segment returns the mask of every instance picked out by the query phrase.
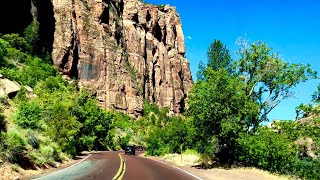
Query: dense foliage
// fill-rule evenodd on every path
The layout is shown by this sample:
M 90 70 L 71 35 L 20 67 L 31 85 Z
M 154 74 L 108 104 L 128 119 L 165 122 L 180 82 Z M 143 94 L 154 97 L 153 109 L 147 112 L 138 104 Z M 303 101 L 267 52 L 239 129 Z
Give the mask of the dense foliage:
M 249 129 L 251 124 L 258 116 L 258 104 L 246 96 L 245 83 L 238 80 L 236 76 L 229 76 L 227 71 L 223 69 L 214 70 L 208 67 L 204 72 L 204 79 L 196 82 L 191 91 L 188 100 L 189 108 L 187 113 L 192 119 L 192 123 L 196 130 L 195 145 L 199 152 L 208 155 L 213 156 L 217 153 L 221 161 L 228 161 L 233 160 L 234 152 L 236 144 L 235 144 L 240 132 L 247 132 Z
M 103 150 L 118 149 L 125 146 L 130 141 L 130 136 L 125 135 L 127 140 L 115 138 L 117 133 L 116 129 L 121 131 L 132 124 L 133 120 L 129 117 L 125 115 L 111 111 L 107 111 L 100 108 L 96 99 L 89 94 L 85 89 L 79 90 L 76 80 L 69 81 L 63 78 L 62 76 L 52 64 L 49 57 L 40 58 L 33 49 L 37 39 L 34 27 L 37 25 L 35 21 L 25 31 L 26 38 L 22 37 L 17 34 L 9 34 L 5 35 L 0 38 L 0 57 L 1 63 L 0 72 L 4 77 L 17 82 L 22 86 L 20 91 L 13 100 L 8 100 L 8 97 L 0 97 L 1 103 L 1 109 L 5 106 L 13 106 L 17 108 L 15 112 L 7 118 L 1 114 L 0 117 L 0 158 L 14 163 L 27 164 L 32 164 L 40 166 L 47 164 L 54 165 L 54 161 L 60 161 L 64 159 L 66 155 L 74 156 L 81 151 L 90 150 Z M 11 127 L 6 127 L 8 122 Z M 33 91 L 29 92 L 32 87 Z
M 272 128 L 265 127 L 261 127 L 253 134 L 242 134 L 238 140 L 239 148 L 238 161 L 247 166 L 253 166 L 279 173 L 292 174 L 309 179 L 319 179 L 320 177 L 319 173 L 320 169 L 319 159 L 318 155 L 320 154 L 320 140 L 319 136 L 320 130 L 320 123 L 319 119 L 314 119 L 310 122 L 287 121 L 275 122 L 272 124 Z
M 190 146 L 191 140 L 191 129 L 187 120 L 182 117 L 168 116 L 168 109 L 160 109 L 153 104 L 149 104 L 145 103 L 144 107 L 144 117 L 138 120 L 138 126 L 140 128 L 137 132 L 144 135 L 148 151 L 148 154 L 153 155 L 163 155 L 167 153 L 177 153 L 181 151 L 181 146 L 183 150 Z
M 302 123 L 293 121 L 274 123 L 274 127 L 264 127 L 260 124 L 268 120 L 267 116 L 279 103 L 293 95 L 292 88 L 300 83 L 316 77 L 316 72 L 311 69 L 309 65 L 291 64 L 284 61 L 264 43 L 256 42 L 251 45 L 240 48 L 239 53 L 240 59 L 231 62 L 224 45 L 217 46 L 218 41 L 214 41 L 208 51 L 208 65 L 200 65 L 199 78 L 193 87 L 188 98 L 188 108 L 187 113 L 195 130 L 194 146 L 199 152 L 221 163 L 236 164 L 248 166 L 253 166 L 279 173 L 293 174 L 311 179 L 318 179 L 319 148 L 319 122 L 313 118 L 313 123 Z M 297 110 L 300 114 L 305 113 L 302 117 L 307 117 L 310 113 L 310 109 L 318 109 L 311 106 L 302 105 Z M 313 95 L 316 100 L 318 92 Z M 226 66 L 228 61 L 232 64 Z

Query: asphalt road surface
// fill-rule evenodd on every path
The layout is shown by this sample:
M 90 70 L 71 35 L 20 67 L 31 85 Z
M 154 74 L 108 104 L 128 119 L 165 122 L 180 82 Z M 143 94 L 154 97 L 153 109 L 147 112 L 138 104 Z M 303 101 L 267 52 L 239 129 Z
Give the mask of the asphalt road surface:
M 124 153 L 119 151 L 114 151 L 112 152 L 101 152 L 93 154 L 76 164 L 64 169 L 48 174 L 33 178 L 39 180 L 122 180 L 189 180 L 195 180 L 199 178 L 187 172 L 175 167 L 165 164 L 161 162 L 142 157 L 131 155 L 124 155 Z

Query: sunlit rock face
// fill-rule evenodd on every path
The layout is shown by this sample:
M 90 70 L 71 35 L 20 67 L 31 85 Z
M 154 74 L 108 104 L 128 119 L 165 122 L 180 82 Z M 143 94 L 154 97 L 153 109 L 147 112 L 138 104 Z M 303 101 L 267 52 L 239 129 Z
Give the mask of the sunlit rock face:
M 23 0 L 21 15 L 26 17 L 29 24 L 34 18 L 40 22 L 40 36 L 42 47 L 51 52 L 54 64 L 66 75 L 72 78 L 79 79 L 79 84 L 83 87 L 87 87 L 98 100 L 101 106 L 109 109 L 113 109 L 124 112 L 136 117 L 141 116 L 144 100 L 154 103 L 161 107 L 168 107 L 171 113 L 182 113 L 185 109 L 185 100 L 192 83 L 192 79 L 189 67 L 189 62 L 184 58 L 186 53 L 180 17 L 174 8 L 167 5 L 160 7 L 143 3 L 138 0 Z M 25 23 L 19 27 L 12 27 L 22 32 L 26 25 Z

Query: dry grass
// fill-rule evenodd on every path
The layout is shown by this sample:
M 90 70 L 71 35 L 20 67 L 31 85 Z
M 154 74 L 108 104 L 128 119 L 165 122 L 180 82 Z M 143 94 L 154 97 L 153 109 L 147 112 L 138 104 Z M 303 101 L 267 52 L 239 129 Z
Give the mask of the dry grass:
M 22 171 L 21 168 L 15 165 L 14 165 L 7 163 L 2 163 L 4 164 L 0 164 L 0 180 L 6 180 L 17 179 L 22 177 L 21 172 Z
M 194 167 L 200 164 L 200 155 L 197 153 L 192 151 L 188 151 L 185 153 L 183 153 L 182 162 L 180 154 L 168 154 L 160 158 L 161 160 L 182 168 L 205 180 L 262 180 L 288 180 L 293 178 L 287 176 L 283 176 L 271 173 L 267 171 L 262 170 L 255 168 L 232 168 L 228 169 L 222 168 L 200 169 Z
M 182 156 L 182 162 L 181 159 L 181 155 L 179 154 L 168 154 L 162 157 L 161 156 L 161 160 L 163 160 L 170 163 L 171 164 L 173 164 L 177 166 L 194 166 L 199 165 L 200 156 L 197 154 L 189 154 L 183 153 Z
M 273 174 L 269 172 L 254 168 L 239 168 L 225 169 L 221 168 L 205 169 L 199 169 L 188 167 L 183 168 L 194 174 L 204 179 L 205 180 L 230 180 L 232 179 L 241 180 L 288 180 L 291 178 L 287 176 L 282 176 L 274 174 Z

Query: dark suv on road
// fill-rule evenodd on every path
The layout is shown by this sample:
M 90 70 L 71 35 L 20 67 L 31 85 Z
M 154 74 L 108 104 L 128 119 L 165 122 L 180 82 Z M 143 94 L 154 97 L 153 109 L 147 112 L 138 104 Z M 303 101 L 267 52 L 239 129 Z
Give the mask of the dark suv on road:
M 125 150 L 125 154 L 130 154 L 135 155 L 135 146 L 133 145 L 130 145 L 126 146 Z

